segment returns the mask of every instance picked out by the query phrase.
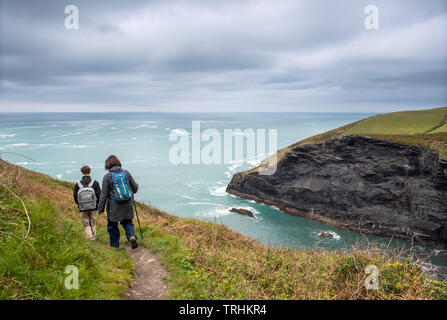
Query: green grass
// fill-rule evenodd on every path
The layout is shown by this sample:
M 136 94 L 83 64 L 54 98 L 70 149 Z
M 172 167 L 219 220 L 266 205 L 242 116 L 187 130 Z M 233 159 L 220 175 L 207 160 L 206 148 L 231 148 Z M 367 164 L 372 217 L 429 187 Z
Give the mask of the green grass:
M 327 140 L 346 135 L 352 135 L 369 136 L 374 138 L 386 140 L 431 148 L 439 151 L 442 156 L 447 156 L 447 107 L 442 107 L 433 109 L 412 111 L 407 111 L 390 113 L 369 117 L 349 124 L 308 138 L 281 149 L 276 152 L 276 161 L 279 161 L 293 148 L 300 145 L 322 143 Z M 265 168 L 269 163 L 267 159 L 263 164 L 242 173 L 245 174 L 255 172 L 261 168 Z
M 222 225 L 189 218 L 175 217 L 150 206 L 137 204 L 145 238 L 140 243 L 157 253 L 168 272 L 169 298 L 174 299 L 420 299 L 447 299 L 447 283 L 429 279 L 411 259 L 399 260 L 399 252 L 382 251 L 371 246 L 364 248 L 359 246 L 351 252 L 337 251 L 305 250 L 299 251 L 289 248 L 267 247 Z M 31 231 L 27 240 L 23 241 L 28 225 L 21 202 L 4 188 L 0 187 L 0 299 L 120 299 L 131 280 L 134 267 L 132 261 L 123 249 L 117 250 L 106 246 L 107 236 L 104 217 L 98 220 L 98 243 L 85 240 L 77 209 L 72 200 L 72 185 L 53 179 L 48 176 L 17 167 L 0 160 L 1 184 L 6 183 L 23 199 L 31 217 Z M 66 265 L 76 265 L 80 272 L 80 290 L 68 290 L 64 288 L 65 270 Z M 376 265 L 381 275 L 379 290 L 366 290 L 365 285 L 366 275 L 363 268 L 371 264 Z
M 143 241 L 146 246 L 151 248 L 153 252 L 160 255 L 163 263 L 169 273 L 168 280 L 173 285 L 170 289 L 170 299 L 200 299 L 199 289 L 201 286 L 197 284 L 191 260 L 191 251 L 183 242 L 179 237 L 167 233 L 157 228 L 149 227 L 147 232 L 144 233 L 144 239 Z
M 353 126 L 344 131 L 344 135 L 355 134 L 360 135 L 377 134 L 386 135 L 423 134 L 440 124 L 440 123 L 447 114 L 447 107 L 433 109 L 413 111 L 409 111 L 389 113 L 372 117 L 359 121 Z M 442 128 L 438 128 L 438 132 L 442 132 Z
M 124 293 L 125 289 L 132 279 L 134 267 L 133 262 L 124 250 L 113 250 L 99 243 L 92 242 L 85 239 L 82 227 L 79 222 L 63 219 L 60 211 L 44 198 L 36 200 L 27 199 L 19 189 L 14 189 L 25 202 L 31 221 L 31 228 L 28 238 L 24 240 L 28 224 L 21 202 L 2 186 L 0 187 L 0 299 L 119 299 Z M 67 276 L 64 272 L 67 265 L 75 265 L 79 271 L 79 290 L 66 290 L 64 283 Z
M 447 132 L 447 113 L 446 113 L 440 123 L 436 126 L 430 130 L 430 133 L 434 133 Z
M 225 226 L 189 218 L 188 219 L 173 217 L 156 209 L 140 206 L 145 222 L 151 226 L 146 230 L 144 243 L 161 256 L 163 263 L 169 272 L 170 292 L 170 299 L 284 299 L 288 300 L 307 299 L 447 299 L 447 283 L 429 279 L 422 272 L 421 268 L 415 265 L 410 257 L 406 260 L 399 260 L 399 252 L 388 251 L 388 255 L 373 246 L 364 249 L 358 248 L 349 253 L 340 251 L 306 250 L 299 251 L 289 248 L 266 247 L 251 239 L 231 231 Z M 378 290 L 366 290 L 365 285 L 365 268 L 369 265 L 376 265 L 380 273 L 380 285 Z

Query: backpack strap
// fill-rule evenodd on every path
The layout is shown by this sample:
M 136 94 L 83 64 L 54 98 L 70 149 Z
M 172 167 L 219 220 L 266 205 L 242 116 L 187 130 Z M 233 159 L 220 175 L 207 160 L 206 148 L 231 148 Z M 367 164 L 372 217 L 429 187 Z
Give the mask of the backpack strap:
M 92 188 L 94 184 L 95 180 L 92 179 L 92 180 L 88 186 L 90 188 Z
M 79 189 L 85 188 L 84 187 L 80 181 L 77 182 Z

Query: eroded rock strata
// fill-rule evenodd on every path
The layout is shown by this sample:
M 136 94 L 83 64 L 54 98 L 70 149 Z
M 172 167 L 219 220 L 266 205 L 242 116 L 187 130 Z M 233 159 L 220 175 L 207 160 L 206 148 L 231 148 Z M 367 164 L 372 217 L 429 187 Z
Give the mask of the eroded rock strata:
M 309 218 L 345 229 L 366 233 L 432 242 L 447 246 L 447 161 L 441 158 L 437 151 L 425 148 L 358 136 L 345 136 L 329 140 L 324 143 L 303 145 L 294 147 L 278 162 L 277 171 L 272 175 L 259 175 L 257 171 L 236 173 L 227 188 L 228 193 L 276 206 L 281 210 L 290 214 Z

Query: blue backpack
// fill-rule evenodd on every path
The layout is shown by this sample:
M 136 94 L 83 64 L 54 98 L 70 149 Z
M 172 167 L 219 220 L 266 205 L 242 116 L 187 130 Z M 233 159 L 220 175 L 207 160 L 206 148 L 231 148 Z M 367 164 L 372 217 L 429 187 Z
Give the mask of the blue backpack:
M 132 197 L 132 192 L 129 186 L 129 181 L 127 176 L 125 172 L 121 171 L 122 172 L 112 172 L 112 183 L 113 187 L 112 189 L 111 200 L 119 203 L 129 201 Z

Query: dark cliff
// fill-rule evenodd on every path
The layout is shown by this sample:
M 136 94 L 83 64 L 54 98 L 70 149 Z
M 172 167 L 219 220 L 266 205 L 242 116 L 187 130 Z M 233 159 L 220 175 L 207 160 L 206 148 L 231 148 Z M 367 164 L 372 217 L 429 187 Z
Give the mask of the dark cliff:
M 345 136 L 340 138 L 334 138 L 323 143 L 302 145 L 292 148 L 278 161 L 276 173 L 270 176 L 260 175 L 255 171 L 236 173 L 227 188 L 227 192 L 242 197 L 277 206 L 281 210 L 290 214 L 302 216 L 342 228 L 367 233 L 433 242 L 447 246 L 447 161 L 441 158 L 438 152 L 432 149 L 358 136 Z

